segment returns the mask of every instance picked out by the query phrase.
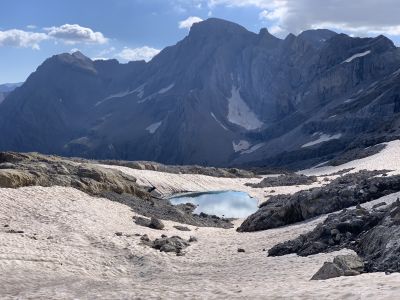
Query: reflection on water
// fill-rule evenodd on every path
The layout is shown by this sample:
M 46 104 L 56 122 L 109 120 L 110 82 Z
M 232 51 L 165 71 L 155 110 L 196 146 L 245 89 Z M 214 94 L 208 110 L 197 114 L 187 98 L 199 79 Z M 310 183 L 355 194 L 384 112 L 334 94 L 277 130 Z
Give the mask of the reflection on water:
M 256 199 L 250 197 L 246 192 L 227 191 L 225 192 L 193 193 L 175 197 L 170 199 L 171 203 L 175 205 L 187 203 L 192 203 L 198 206 L 195 211 L 196 214 L 203 212 L 207 214 L 216 215 L 220 217 L 233 218 L 244 218 L 255 212 L 258 208 Z

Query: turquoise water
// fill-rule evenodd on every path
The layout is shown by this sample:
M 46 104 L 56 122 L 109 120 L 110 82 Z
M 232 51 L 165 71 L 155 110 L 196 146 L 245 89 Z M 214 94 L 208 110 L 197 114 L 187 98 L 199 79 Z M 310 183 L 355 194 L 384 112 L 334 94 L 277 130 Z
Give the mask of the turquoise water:
M 198 214 L 202 212 L 211 215 L 216 215 L 220 217 L 233 218 L 244 218 L 255 212 L 258 208 L 256 199 L 250 197 L 246 192 L 226 191 L 223 192 L 193 193 L 170 198 L 171 203 L 175 205 L 179 204 L 190 203 L 194 204 L 198 206 L 194 212 Z

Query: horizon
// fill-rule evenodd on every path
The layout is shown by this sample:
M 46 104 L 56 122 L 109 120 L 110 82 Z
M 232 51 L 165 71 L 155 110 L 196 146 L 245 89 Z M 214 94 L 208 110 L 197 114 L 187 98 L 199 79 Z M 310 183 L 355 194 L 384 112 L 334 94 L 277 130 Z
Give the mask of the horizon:
M 310 0 L 291 1 L 251 0 L 192 0 L 188 1 L 178 0 L 158 0 L 100 1 L 88 0 L 84 1 L 72 0 L 67 2 L 43 0 L 33 2 L 26 0 L 6 0 L 1 4 L 0 17 L 0 57 L 8 59 L 0 59 L 0 68 L 7 71 L 0 75 L 0 83 L 23 82 L 45 59 L 60 53 L 70 53 L 78 50 L 92 59 L 116 59 L 122 63 L 137 60 L 150 60 L 165 47 L 175 44 L 187 35 L 192 24 L 212 17 L 227 20 L 241 25 L 251 32 L 256 32 L 267 27 L 270 33 L 282 39 L 290 33 L 297 35 L 304 30 L 320 28 L 359 37 L 373 37 L 382 34 L 391 39 L 398 46 L 400 42 L 400 22 L 396 20 L 399 10 L 393 0 L 384 0 L 377 4 L 370 1 L 359 7 L 345 1 L 336 7 L 337 1 L 329 0 L 322 5 L 317 2 L 310 6 Z

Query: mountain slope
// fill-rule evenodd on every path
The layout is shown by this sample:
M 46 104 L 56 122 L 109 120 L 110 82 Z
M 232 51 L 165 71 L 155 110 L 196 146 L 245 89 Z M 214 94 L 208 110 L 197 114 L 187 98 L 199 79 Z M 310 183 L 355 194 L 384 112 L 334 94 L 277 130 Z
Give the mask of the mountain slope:
M 9 94 L 14 90 L 23 84 L 24 83 L 9 83 L 5 84 L 0 84 L 0 105 L 8 95 Z
M 177 44 L 166 48 L 149 63 L 139 62 L 120 64 L 116 61 L 92 61 L 80 53 L 57 55 L 44 62 L 22 87 L 11 94 L 0 107 L 0 130 L 5 133 L 0 142 L 1 150 L 36 151 L 86 157 L 138 160 L 153 160 L 174 164 L 232 165 L 258 165 L 304 167 L 333 157 L 352 145 L 364 145 L 365 141 L 386 139 L 397 134 L 397 121 L 400 108 L 398 84 L 400 73 L 400 52 L 387 37 L 365 38 L 354 38 L 327 30 L 312 30 L 304 32 L 298 36 L 290 35 L 283 40 L 274 37 L 264 28 L 257 35 L 236 24 L 218 19 L 211 19 L 193 25 L 188 36 Z

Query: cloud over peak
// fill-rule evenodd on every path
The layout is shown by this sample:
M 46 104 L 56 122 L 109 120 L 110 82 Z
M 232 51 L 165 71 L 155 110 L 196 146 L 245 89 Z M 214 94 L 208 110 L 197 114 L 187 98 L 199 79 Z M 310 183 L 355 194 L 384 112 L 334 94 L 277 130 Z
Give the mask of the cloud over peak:
M 195 16 L 191 16 L 186 19 L 182 21 L 179 22 L 179 28 L 182 29 L 189 29 L 191 28 L 193 24 L 198 23 L 203 21 L 204 20 L 200 18 Z
M 400 20 L 398 17 L 400 13 L 400 6 L 398 0 L 364 0 L 360 1 L 338 0 L 229 0 L 206 0 L 210 7 L 222 6 L 229 7 L 255 7 L 260 9 L 260 19 L 267 22 L 273 27 L 275 32 L 283 34 L 292 33 L 297 34 L 304 30 L 316 28 L 328 28 L 346 32 L 350 34 L 363 35 L 374 35 L 379 34 L 400 35 Z
M 144 60 L 147 62 L 149 61 L 156 55 L 160 52 L 160 50 L 146 46 L 138 48 L 131 48 L 125 47 L 121 52 L 117 54 L 117 57 L 123 60 L 128 61 L 137 61 Z

